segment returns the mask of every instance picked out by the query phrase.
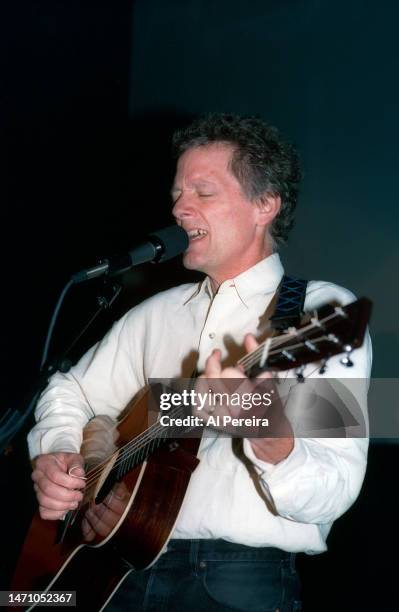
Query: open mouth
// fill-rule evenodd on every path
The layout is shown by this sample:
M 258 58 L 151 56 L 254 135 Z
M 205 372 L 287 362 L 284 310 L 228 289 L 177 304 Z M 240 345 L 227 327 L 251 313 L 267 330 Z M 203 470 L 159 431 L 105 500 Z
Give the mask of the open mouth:
M 196 228 L 191 230 L 187 230 L 187 233 L 189 237 L 190 242 L 202 239 L 202 238 L 208 234 L 209 233 L 205 230 L 198 228 Z

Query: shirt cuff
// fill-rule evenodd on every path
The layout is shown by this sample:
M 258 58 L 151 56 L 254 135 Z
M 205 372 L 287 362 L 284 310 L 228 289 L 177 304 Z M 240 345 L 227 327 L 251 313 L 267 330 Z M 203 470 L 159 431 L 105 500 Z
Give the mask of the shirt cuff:
M 244 439 L 243 444 L 243 450 L 248 459 L 250 459 L 258 471 L 260 478 L 264 479 L 276 495 L 275 501 L 278 508 L 278 499 L 281 494 L 285 498 L 284 483 L 288 483 L 288 489 L 290 489 L 290 484 L 293 473 L 298 473 L 308 460 L 308 454 L 301 438 L 294 438 L 294 446 L 290 454 L 284 459 L 276 464 L 272 464 L 259 459 L 256 455 L 248 439 Z
M 39 455 L 60 452 L 79 453 L 81 444 L 81 435 L 71 436 L 62 435 L 54 436 L 54 432 L 30 432 L 28 435 L 28 441 L 29 455 L 32 460 Z
M 258 469 L 261 476 L 272 476 L 277 471 L 280 478 L 286 470 L 290 472 L 293 470 L 298 468 L 304 464 L 306 460 L 307 454 L 302 443 L 301 439 L 294 439 L 294 446 L 290 454 L 284 459 L 276 464 L 273 464 L 262 460 L 257 457 L 250 443 L 249 439 L 245 438 L 243 442 L 243 449 L 245 454 Z

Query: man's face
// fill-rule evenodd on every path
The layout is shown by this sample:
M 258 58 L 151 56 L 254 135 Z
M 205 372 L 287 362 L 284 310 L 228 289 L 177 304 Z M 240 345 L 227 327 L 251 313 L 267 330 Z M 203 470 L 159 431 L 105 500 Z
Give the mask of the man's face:
M 262 225 L 259 207 L 245 196 L 239 183 L 230 170 L 229 164 L 233 150 L 231 146 L 219 143 L 189 149 L 179 159 L 172 194 L 174 204 L 173 213 L 178 223 L 188 232 L 190 239 L 183 261 L 186 268 L 203 271 L 218 283 L 235 276 L 244 271 L 265 257 L 267 249 L 265 245 L 265 224 Z

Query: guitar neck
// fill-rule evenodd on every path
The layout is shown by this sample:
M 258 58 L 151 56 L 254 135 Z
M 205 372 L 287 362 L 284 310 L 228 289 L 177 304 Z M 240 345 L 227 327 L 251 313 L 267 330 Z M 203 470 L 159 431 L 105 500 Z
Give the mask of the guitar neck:
M 251 378 L 255 377 L 265 370 L 278 371 L 283 371 L 300 368 L 309 363 L 326 361 L 331 357 L 338 354 L 345 353 L 349 356 L 351 352 L 362 345 L 371 311 L 371 301 L 366 298 L 361 298 L 345 307 L 327 305 L 307 315 L 307 319 L 300 327 L 291 327 L 278 335 L 267 339 L 255 350 L 238 361 L 247 376 Z

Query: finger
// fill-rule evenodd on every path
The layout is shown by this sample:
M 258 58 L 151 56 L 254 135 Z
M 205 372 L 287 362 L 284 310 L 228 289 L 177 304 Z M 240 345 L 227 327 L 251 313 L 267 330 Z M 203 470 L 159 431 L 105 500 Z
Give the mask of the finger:
M 122 500 L 128 498 L 130 494 L 128 489 L 124 482 L 123 481 L 118 483 L 113 487 L 113 492 L 116 496 L 117 498 Z
M 43 508 L 39 506 L 39 509 L 40 517 L 45 520 L 58 520 L 62 519 L 65 515 L 65 511 L 57 511 L 45 508 Z
M 204 378 L 219 378 L 222 371 L 221 360 L 221 351 L 218 349 L 214 349 L 211 354 L 206 361 L 205 367 Z
M 64 513 L 70 510 L 76 509 L 78 506 L 78 501 L 73 501 L 67 502 L 49 497 L 40 492 L 36 495 L 40 506 L 41 507 L 51 510 L 55 510 L 64 512 Z
M 109 510 L 119 517 L 123 514 L 127 504 L 127 501 L 121 500 L 111 493 L 104 499 L 103 503 Z
M 82 491 L 68 489 L 64 487 L 55 484 L 44 476 L 42 478 L 36 481 L 37 489 L 37 494 L 42 494 L 47 496 L 55 500 L 66 502 L 68 503 L 76 501 L 80 502 L 83 497 Z
M 81 525 L 82 530 L 84 538 L 87 541 L 91 541 L 95 538 L 96 534 L 95 532 L 86 518 L 83 518 Z
M 269 379 L 274 378 L 274 374 L 272 371 L 268 370 L 264 370 L 264 371 L 257 375 L 257 378 L 264 379 Z
M 120 516 L 107 508 L 104 504 L 100 504 L 95 508 L 91 507 L 86 513 L 85 517 L 96 534 L 103 536 L 107 536 L 117 523 L 120 518 Z
M 206 398 L 210 392 L 216 393 L 217 392 L 224 392 L 223 384 L 220 380 L 221 370 L 222 372 L 221 361 L 221 351 L 218 349 L 214 349 L 209 357 L 206 359 L 205 370 L 203 374 L 197 378 L 195 385 L 195 390 L 198 396 Z M 200 407 L 195 401 L 192 405 L 192 411 L 201 410 L 205 407 L 201 403 Z
M 51 453 L 38 456 L 35 461 L 35 470 L 38 469 L 45 473 L 52 468 L 65 474 L 71 469 L 73 469 L 72 473 L 76 474 L 75 477 L 80 477 L 84 475 L 83 465 L 84 463 L 83 457 L 77 453 Z
M 77 477 L 67 475 L 61 470 L 55 462 L 51 462 L 39 468 L 36 468 L 32 473 L 31 477 L 34 482 L 38 482 L 44 478 L 45 478 L 55 484 L 69 489 L 84 488 L 86 482 Z
M 246 334 L 245 338 L 244 339 L 244 345 L 245 349 L 248 353 L 253 351 L 257 349 L 259 347 L 259 343 L 258 342 L 253 334 Z
M 37 499 L 40 506 L 47 507 L 48 509 L 61 510 L 68 511 L 66 510 L 74 509 L 78 507 L 82 500 L 80 499 L 76 499 L 64 500 L 64 499 L 45 494 L 39 490 L 36 494 Z
M 260 345 L 253 334 L 246 334 L 245 338 L 244 339 L 244 345 L 247 352 L 250 353 L 256 350 Z M 274 374 L 268 370 L 264 370 L 262 373 L 257 375 L 257 378 L 273 378 Z
M 240 369 L 236 367 L 227 367 L 221 371 L 221 378 L 240 379 L 247 378 L 241 369 Z
M 103 504 L 112 511 L 120 516 L 125 509 L 128 501 L 127 495 L 119 489 L 114 490 L 110 492 L 104 500 Z

